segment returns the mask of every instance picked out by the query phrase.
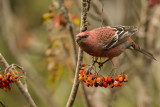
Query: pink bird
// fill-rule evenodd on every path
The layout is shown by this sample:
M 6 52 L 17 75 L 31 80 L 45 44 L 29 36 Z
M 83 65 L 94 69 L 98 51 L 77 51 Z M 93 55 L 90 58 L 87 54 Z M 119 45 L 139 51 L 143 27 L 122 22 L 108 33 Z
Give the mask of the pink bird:
M 110 59 L 114 57 L 118 56 L 126 50 L 124 49 L 133 49 L 142 53 L 155 60 L 156 60 L 152 54 L 143 49 L 136 45 L 134 41 L 130 37 L 138 31 L 137 27 L 131 26 L 116 26 L 112 27 L 108 26 L 107 27 L 103 27 L 94 29 L 90 31 L 88 31 L 77 34 L 76 39 L 76 41 L 82 50 L 89 54 L 89 55 L 97 57 L 106 57 Z

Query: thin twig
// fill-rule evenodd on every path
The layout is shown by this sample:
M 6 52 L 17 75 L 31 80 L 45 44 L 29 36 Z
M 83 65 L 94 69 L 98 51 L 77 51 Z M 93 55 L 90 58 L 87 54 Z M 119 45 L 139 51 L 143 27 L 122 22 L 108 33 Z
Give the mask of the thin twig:
M 67 103 L 66 107 L 72 107 L 76 96 L 77 94 L 78 89 L 79 85 L 79 83 L 78 76 L 81 65 L 83 58 L 83 52 L 79 47 L 78 58 L 77 65 L 75 75 L 74 81 L 70 95 Z M 81 25 L 80 32 L 83 32 L 87 30 L 87 22 L 86 24 L 87 14 L 88 13 L 90 6 L 90 0 L 82 0 L 81 3 L 82 1 L 82 5 L 81 9 L 82 7 L 81 20 Z
M 24 87 L 21 81 L 20 80 L 16 82 L 16 84 L 19 89 L 26 99 L 30 106 L 31 107 L 37 107 L 35 103 L 30 95 L 28 91 L 28 89 L 24 88 Z M 4 66 L 6 70 L 8 67 L 10 67 L 6 60 L 5 59 L 0 52 L 0 61 Z
M 0 100 L 0 105 L 1 103 L 2 107 L 7 107 L 3 104 Z
M 101 8 L 100 10 L 96 3 L 92 2 L 92 6 L 95 12 L 99 15 L 101 15 L 102 20 L 103 18 L 103 23 L 106 25 L 110 25 L 110 22 L 108 18 L 104 13 L 103 11 L 103 14 Z M 94 16 L 93 14 L 92 16 Z

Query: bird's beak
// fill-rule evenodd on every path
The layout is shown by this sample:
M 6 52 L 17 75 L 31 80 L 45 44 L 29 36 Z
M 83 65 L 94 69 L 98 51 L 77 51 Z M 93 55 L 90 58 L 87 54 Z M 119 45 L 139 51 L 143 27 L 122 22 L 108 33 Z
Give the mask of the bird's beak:
M 78 43 L 81 39 L 81 37 L 79 36 L 76 37 L 76 42 Z

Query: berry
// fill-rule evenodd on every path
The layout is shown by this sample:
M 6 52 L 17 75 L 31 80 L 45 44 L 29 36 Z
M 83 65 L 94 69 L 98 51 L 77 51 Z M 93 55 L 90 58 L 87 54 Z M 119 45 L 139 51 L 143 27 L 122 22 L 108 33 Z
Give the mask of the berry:
M 12 73 L 7 73 L 7 78 L 10 78 L 11 74 Z
M 107 88 L 106 87 L 108 86 L 107 82 L 103 82 L 103 87 Z
M 82 67 L 81 70 L 84 70 L 85 68 L 86 67 Z
M 88 83 L 90 82 L 86 82 L 86 86 L 90 87 L 89 86 L 90 84 Z
M 14 73 L 19 73 L 15 70 L 13 70 Z
M 0 75 L 0 80 L 4 79 L 3 78 L 3 75 L 1 73 Z
M 107 77 L 107 81 L 110 82 L 112 82 L 112 78 L 111 77 Z
M 120 75 L 119 74 L 118 79 L 119 82 L 123 82 L 124 79 L 122 75 Z
M 79 81 L 83 81 L 83 77 L 81 76 L 79 76 Z
M 120 88 L 122 85 L 122 83 L 119 83 Z
M 118 87 L 120 83 L 118 81 L 114 81 L 114 86 L 117 87 Z
M 85 64 L 82 64 L 82 67 L 85 67 Z
M 104 80 L 106 82 L 108 82 L 108 77 L 105 77 Z
M 91 81 L 92 80 L 92 76 L 88 76 L 88 81 Z
M 124 79 L 127 79 L 128 77 L 125 73 L 124 75 Z
M 111 87 L 109 88 L 113 88 L 114 86 L 114 84 L 112 82 L 109 86 Z
M 80 70 L 80 73 L 83 73 L 84 71 L 85 70 Z

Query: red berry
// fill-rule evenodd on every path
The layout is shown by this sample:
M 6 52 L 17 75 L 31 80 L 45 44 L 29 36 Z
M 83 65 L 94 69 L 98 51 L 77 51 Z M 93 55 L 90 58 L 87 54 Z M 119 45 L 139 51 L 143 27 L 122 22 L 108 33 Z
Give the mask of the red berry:
M 82 64 L 82 67 L 85 67 L 85 64 Z
M 122 83 L 119 83 L 120 88 L 122 85 Z
M 109 85 L 112 89 L 114 86 L 114 84 L 112 83 Z
M 107 81 L 110 82 L 112 82 L 112 78 L 111 77 L 107 77 Z
M 108 77 L 105 77 L 104 80 L 106 82 L 108 82 Z
M 103 82 L 103 87 L 105 87 L 105 89 L 108 85 L 108 83 L 107 82 Z
M 114 81 L 114 86 L 117 87 L 118 87 L 120 83 L 118 81 Z
M 88 86 L 90 85 L 89 82 L 86 81 L 86 86 L 90 87 Z

